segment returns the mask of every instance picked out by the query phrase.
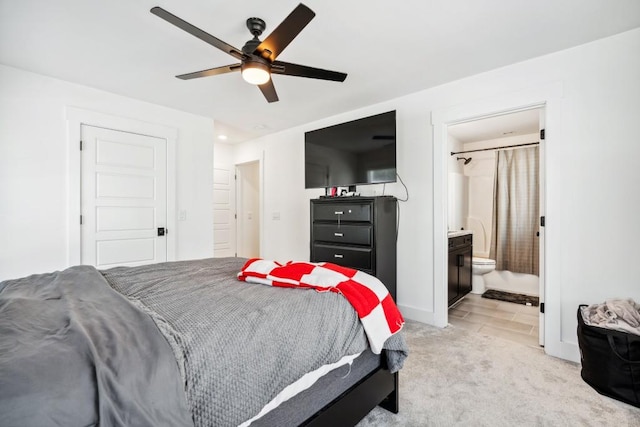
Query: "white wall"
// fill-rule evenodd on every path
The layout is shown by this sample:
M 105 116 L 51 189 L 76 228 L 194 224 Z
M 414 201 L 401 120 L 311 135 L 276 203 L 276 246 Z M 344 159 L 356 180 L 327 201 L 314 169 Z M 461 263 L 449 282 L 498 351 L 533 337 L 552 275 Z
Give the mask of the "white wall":
M 446 206 L 446 191 L 440 200 L 434 200 L 434 187 L 442 178 L 433 175 L 433 168 L 442 170 L 433 156 L 433 135 L 430 118 L 432 112 L 483 101 L 491 105 L 492 100 L 556 83 L 563 89 L 559 108 L 549 111 L 548 123 L 555 133 L 546 151 L 546 267 L 547 306 L 557 311 L 559 318 L 552 322 L 554 342 L 547 345 L 552 354 L 574 360 L 578 358 L 576 339 L 576 311 L 579 304 L 600 302 L 609 297 L 631 297 L 640 302 L 635 260 L 640 256 L 640 225 L 635 207 L 640 205 L 640 192 L 635 188 L 640 182 L 640 169 L 636 164 L 640 151 L 635 124 L 640 111 L 640 34 L 639 29 L 575 48 L 478 75 L 387 102 L 264 137 L 237 147 L 241 157 L 264 157 L 264 198 L 263 257 L 279 259 L 309 259 L 309 200 L 322 192 L 304 190 L 304 131 L 394 109 L 398 111 L 398 172 L 408 187 L 410 199 L 401 205 L 398 251 L 398 303 L 406 317 L 434 323 L 435 296 L 441 283 L 434 283 L 434 239 L 444 239 L 446 230 L 434 232 L 434 211 Z M 404 188 L 399 183 L 386 186 L 388 193 L 404 198 Z M 382 186 L 358 187 L 361 193 L 380 193 Z M 271 211 L 282 212 L 280 222 L 271 220 Z
M 57 270 L 67 267 L 68 231 L 69 159 L 65 107 L 75 107 L 124 118 L 159 124 L 177 129 L 178 133 L 176 152 L 176 208 L 188 211 L 187 220 L 177 222 L 176 255 L 178 259 L 210 257 L 213 251 L 212 194 L 213 120 L 120 96 L 0 65 L 0 237 L 0 280 L 18 277 L 29 274 Z
M 459 157 L 464 157 L 464 154 L 460 155 L 448 155 L 448 213 L 447 230 L 459 230 L 466 228 L 465 219 L 468 214 L 469 181 L 464 175 L 464 161 L 456 159 Z M 455 152 L 464 151 L 464 147 L 462 143 L 450 134 L 448 135 L 447 152 Z

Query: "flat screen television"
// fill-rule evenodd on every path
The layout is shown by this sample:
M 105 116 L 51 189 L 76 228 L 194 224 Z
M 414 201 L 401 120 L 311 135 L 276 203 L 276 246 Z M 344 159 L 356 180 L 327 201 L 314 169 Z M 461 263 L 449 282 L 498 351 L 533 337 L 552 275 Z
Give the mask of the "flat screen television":
M 312 131 L 305 132 L 305 188 L 352 187 L 356 185 L 396 182 L 396 110 Z

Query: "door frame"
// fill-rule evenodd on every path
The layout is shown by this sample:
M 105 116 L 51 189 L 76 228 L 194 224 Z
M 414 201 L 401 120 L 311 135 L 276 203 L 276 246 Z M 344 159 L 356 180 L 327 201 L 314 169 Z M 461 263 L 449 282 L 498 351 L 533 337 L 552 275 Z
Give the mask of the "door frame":
M 544 216 L 545 208 L 545 142 L 544 138 L 540 138 L 538 147 L 539 170 L 537 174 L 537 178 L 539 183 L 539 195 L 538 199 L 540 216 Z M 467 123 L 479 121 L 489 118 L 505 116 L 522 111 L 529 111 L 533 110 L 538 112 L 538 118 L 537 123 L 538 127 L 537 131 L 539 135 L 544 128 L 545 116 L 545 105 L 534 105 L 534 106 L 522 108 L 514 111 L 507 111 L 478 118 L 471 120 L 465 120 L 460 123 Z M 539 259 L 538 266 L 539 273 L 538 288 L 539 301 L 544 302 L 544 241 L 544 227 L 538 226 Z M 538 317 L 539 331 L 544 331 L 544 312 L 539 312 Z M 539 346 L 544 346 L 544 333 L 538 333 Z M 458 123 L 449 123 L 447 126 L 447 135 L 449 135 L 449 127 Z M 447 186 L 451 183 L 448 181 Z
M 562 86 L 561 81 L 542 86 L 498 96 L 491 99 L 461 105 L 431 112 L 431 121 L 433 132 L 433 218 L 434 270 L 433 281 L 434 325 L 445 328 L 448 324 L 447 285 L 447 247 L 448 189 L 448 126 L 461 123 L 534 108 L 544 108 L 544 120 L 546 135 L 544 147 L 540 154 L 542 163 L 546 164 L 546 158 L 549 154 L 549 142 L 561 136 L 561 108 Z M 544 336 L 545 352 L 555 356 L 562 357 L 566 350 L 561 338 L 560 286 L 549 286 L 549 268 L 555 268 L 554 263 L 555 248 L 549 245 L 548 230 L 544 229 L 545 238 L 540 242 L 545 272 L 540 275 L 540 285 L 543 291 L 541 295 L 546 299 L 545 310 L 544 329 L 538 332 Z M 545 176 L 541 182 L 541 191 L 545 198 L 539 215 L 551 216 L 553 208 L 547 202 L 547 188 L 550 178 Z M 541 173 L 547 172 L 541 168 Z
M 172 261 L 176 259 L 177 226 L 176 217 L 176 144 L 178 133 L 176 128 L 154 123 L 145 122 L 135 119 L 121 117 L 75 107 L 68 106 L 64 109 L 67 126 L 67 266 L 79 265 L 81 261 L 81 227 L 80 223 L 81 207 L 81 159 L 80 146 L 82 125 L 87 125 L 149 136 L 164 139 L 167 144 L 167 162 L 166 166 L 167 176 L 167 261 Z

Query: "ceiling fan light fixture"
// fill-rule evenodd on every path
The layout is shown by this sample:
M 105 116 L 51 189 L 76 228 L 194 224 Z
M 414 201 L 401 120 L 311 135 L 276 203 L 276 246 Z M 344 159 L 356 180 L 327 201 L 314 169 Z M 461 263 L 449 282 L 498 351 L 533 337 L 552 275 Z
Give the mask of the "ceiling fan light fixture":
M 271 103 L 279 100 L 277 93 L 271 78 L 271 73 L 324 80 L 342 82 L 346 79 L 347 74 L 339 72 L 279 61 L 275 60 L 282 52 L 298 35 L 315 16 L 314 12 L 301 2 L 275 29 L 271 34 L 262 41 L 258 38 L 266 27 L 266 23 L 260 18 L 252 17 L 247 19 L 246 24 L 253 38 L 245 43 L 241 50 L 236 48 L 158 6 L 151 8 L 150 12 L 171 24 L 235 58 L 238 62 L 229 65 L 216 67 L 195 72 L 175 76 L 182 80 L 188 80 L 240 71 L 245 81 L 258 87 L 267 101 Z
M 246 61 L 242 66 L 242 76 L 245 81 L 251 84 L 256 85 L 261 85 L 267 83 L 270 79 L 270 73 L 269 66 L 261 62 L 255 61 Z

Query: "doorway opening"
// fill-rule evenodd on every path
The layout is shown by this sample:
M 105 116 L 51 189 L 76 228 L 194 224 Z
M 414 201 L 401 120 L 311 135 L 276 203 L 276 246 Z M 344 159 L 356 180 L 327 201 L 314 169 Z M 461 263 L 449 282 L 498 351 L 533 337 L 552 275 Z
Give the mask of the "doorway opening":
M 237 237 L 236 256 L 248 258 L 260 257 L 260 226 L 261 222 L 260 195 L 260 161 L 254 161 L 236 165 L 236 231 Z
M 543 106 L 512 111 L 447 125 L 447 151 L 450 155 L 447 167 L 448 208 L 447 213 L 447 236 L 469 233 L 473 236 L 472 291 L 448 310 L 449 323 L 532 346 L 544 345 L 544 319 L 537 304 L 544 300 L 544 246 L 540 217 L 544 215 L 544 145 L 541 131 L 544 127 L 545 111 Z M 520 303 L 509 302 L 511 296 Z M 486 298 L 491 292 L 495 298 Z

